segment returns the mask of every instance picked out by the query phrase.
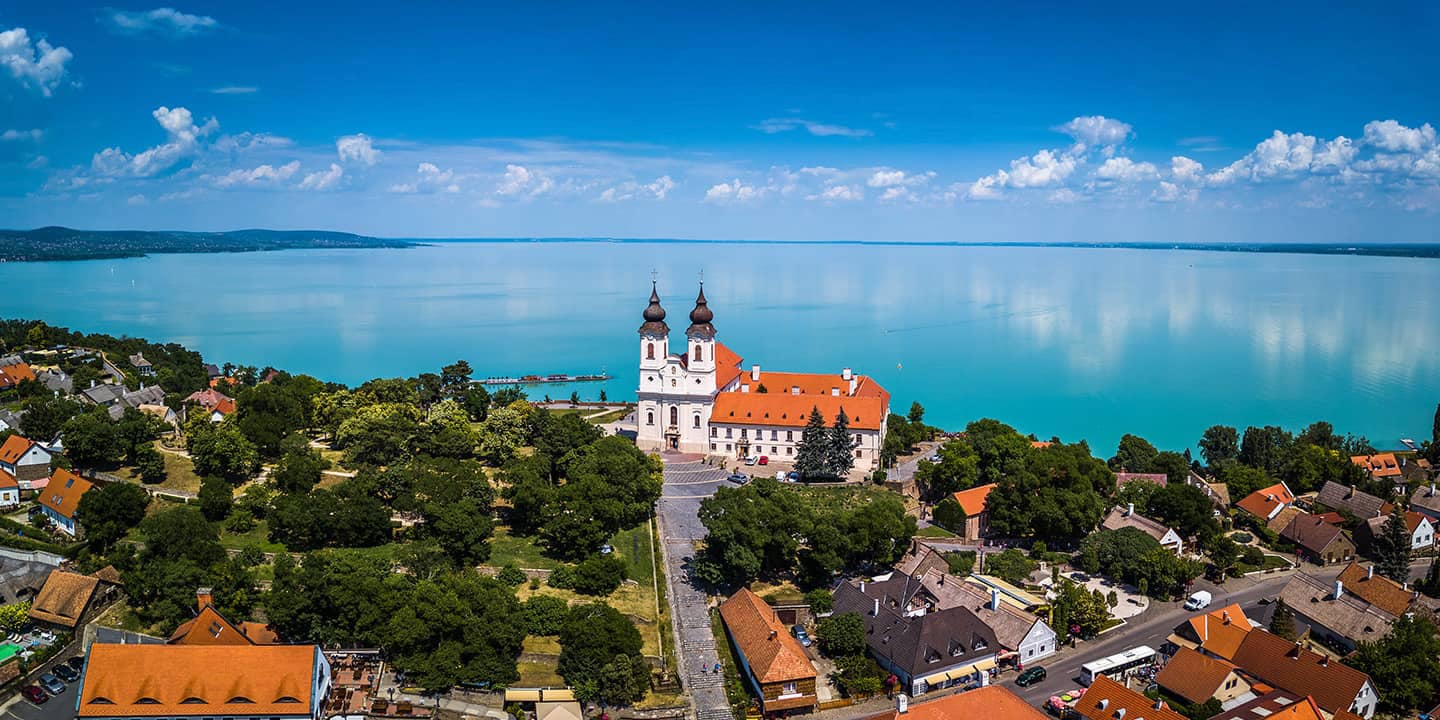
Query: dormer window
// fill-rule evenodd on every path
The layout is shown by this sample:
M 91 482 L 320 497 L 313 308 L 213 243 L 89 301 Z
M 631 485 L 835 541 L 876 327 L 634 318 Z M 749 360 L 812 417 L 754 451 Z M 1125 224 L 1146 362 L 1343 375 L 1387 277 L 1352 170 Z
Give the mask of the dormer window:
M 153 704 L 157 705 L 160 704 L 158 700 L 154 698 L 150 697 L 141 697 L 135 701 L 135 704 L 145 705 L 149 705 Z
M 185 698 L 180 704 L 205 704 L 205 701 L 198 697 L 193 696 Z
M 229 699 L 227 703 L 236 704 L 253 704 L 254 701 L 248 698 L 241 696 L 236 696 Z
M 89 701 L 89 703 L 94 704 L 99 704 L 112 705 L 115 703 L 108 698 L 104 697 L 98 697 L 98 696 Z
M 277 703 L 299 703 L 299 700 L 291 696 L 283 696 L 274 701 Z

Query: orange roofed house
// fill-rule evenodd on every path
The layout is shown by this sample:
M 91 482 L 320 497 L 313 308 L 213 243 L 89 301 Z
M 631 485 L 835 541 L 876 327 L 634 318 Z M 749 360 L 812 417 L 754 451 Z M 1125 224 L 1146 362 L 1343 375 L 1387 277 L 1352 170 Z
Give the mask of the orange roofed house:
M 75 513 L 81 497 L 94 486 L 89 481 L 67 470 L 59 469 L 52 476 L 48 485 L 37 493 L 37 499 L 45 515 L 62 531 L 72 536 L 77 536 L 79 527 L 75 519 Z
M 1268 487 L 1257 490 L 1238 501 L 1236 506 L 1260 520 L 1261 524 L 1267 523 L 1285 508 L 1294 503 L 1295 497 L 1288 487 L 1283 481 Z
M 211 589 L 201 587 L 197 592 L 197 614 L 195 618 L 180 625 L 167 640 L 168 644 L 193 645 L 271 645 L 279 643 L 279 639 L 273 628 L 263 623 L 251 622 L 232 623 L 215 609 Z
M 330 666 L 317 645 L 168 645 L 95 643 L 91 647 L 78 700 L 76 717 L 101 720 L 112 718 L 263 718 L 287 720 L 321 720 L 331 683 Z
M 771 607 L 751 591 L 742 588 L 720 605 L 719 610 L 727 633 L 750 688 L 759 698 L 762 714 L 791 711 L 810 711 L 817 705 L 817 672 L 799 642 L 792 636 Z
M 983 718 L 987 720 L 1048 720 L 1046 715 L 1037 710 L 1007 688 L 999 685 L 989 685 L 968 691 L 918 703 L 912 704 L 906 695 L 899 695 L 894 709 L 865 718 L 865 720 L 965 720 L 973 718 Z
M 995 482 L 966 490 L 953 493 L 953 497 L 960 506 L 965 515 L 965 521 L 962 528 L 955 529 L 963 539 L 972 541 L 981 539 L 988 534 L 988 495 L 997 486 Z
M 1075 711 L 1089 720 L 1185 720 L 1185 716 L 1172 709 L 1161 700 L 1151 700 L 1141 693 L 1132 690 L 1107 676 L 1099 674 L 1074 707 Z
M 1185 621 L 1169 639 L 1182 647 L 1195 649 L 1207 655 L 1228 661 L 1233 658 L 1246 634 L 1252 630 L 1252 626 L 1239 604 L 1233 604 L 1192 616 Z
M 702 289 L 689 316 L 685 350 L 678 354 L 670 352 L 668 324 L 657 292 L 654 287 L 639 330 L 639 376 L 637 418 L 637 445 L 644 450 L 673 450 L 735 457 L 763 456 L 780 461 L 793 460 L 811 410 L 818 410 L 830 427 L 842 410 L 848 418 L 856 469 L 869 470 L 878 467 L 889 410 L 890 394 L 873 379 L 845 368 L 837 373 L 763 372 L 758 364 L 745 369 L 741 356 L 717 341 L 712 312 Z

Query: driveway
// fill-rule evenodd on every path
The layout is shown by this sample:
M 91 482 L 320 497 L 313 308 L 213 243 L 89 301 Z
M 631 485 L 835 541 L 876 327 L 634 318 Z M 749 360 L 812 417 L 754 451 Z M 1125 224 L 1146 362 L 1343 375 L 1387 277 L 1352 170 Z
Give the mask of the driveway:
M 689 581 L 689 569 L 697 543 L 705 537 L 705 530 L 698 517 L 699 504 L 719 488 L 728 484 L 723 470 L 703 464 L 697 456 L 668 454 L 661 457 L 665 462 L 663 491 L 657 510 L 669 585 L 668 599 L 670 603 L 677 651 L 678 674 L 699 720 L 734 720 L 724 689 L 724 676 L 712 671 L 718 660 L 716 641 L 711 629 L 707 594 L 695 583 Z

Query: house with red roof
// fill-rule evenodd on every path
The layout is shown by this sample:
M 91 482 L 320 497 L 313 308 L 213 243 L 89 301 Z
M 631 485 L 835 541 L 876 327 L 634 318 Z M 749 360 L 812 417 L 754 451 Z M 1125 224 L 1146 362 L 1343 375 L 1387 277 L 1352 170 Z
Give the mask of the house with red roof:
M 1286 484 L 1282 481 L 1271 486 L 1254 491 L 1236 503 L 1237 507 L 1258 519 L 1263 524 L 1268 522 L 1286 507 L 1294 503 L 1295 497 Z
M 803 648 L 769 605 L 748 589 L 742 588 L 720 605 L 719 610 L 725 629 L 750 690 L 758 697 L 762 713 L 766 714 L 813 710 L 818 703 L 816 670 Z
M 20 435 L 10 435 L 0 446 L 0 472 L 6 473 L 16 481 L 22 490 L 32 486 L 35 481 L 42 480 L 50 475 L 51 451 L 43 445 Z
M 995 482 L 966 490 L 953 493 L 952 497 L 960 506 L 965 515 L 964 527 L 960 528 L 958 533 L 962 539 L 970 541 L 978 540 L 985 537 L 988 533 L 988 496 L 997 485 Z

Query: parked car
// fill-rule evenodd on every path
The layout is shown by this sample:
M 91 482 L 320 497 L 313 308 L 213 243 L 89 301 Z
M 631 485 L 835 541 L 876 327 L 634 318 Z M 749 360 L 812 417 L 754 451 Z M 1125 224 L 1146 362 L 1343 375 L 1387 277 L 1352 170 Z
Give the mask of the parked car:
M 40 676 L 39 683 L 46 691 L 52 695 L 58 695 L 64 692 L 66 688 L 65 684 L 52 674 L 46 673 Z
M 52 670 L 53 674 L 57 676 L 64 681 L 68 683 L 73 683 L 79 680 L 80 676 L 78 672 L 65 663 L 58 663 Z
M 804 647 L 809 647 L 813 644 L 813 640 L 803 626 L 799 624 L 792 625 L 791 633 Z
M 728 476 L 727 480 L 738 485 L 743 485 L 749 482 L 751 478 L 747 475 L 742 473 L 735 473 Z
M 35 684 L 26 685 L 22 690 L 22 694 L 25 699 L 35 704 L 43 704 L 48 701 L 49 697 L 42 688 Z
M 758 464 L 763 466 L 768 464 L 768 456 L 761 455 L 758 459 Z
M 759 458 L 753 455 L 746 457 L 744 461 L 746 465 L 754 465 L 758 462 Z
M 786 477 L 786 471 L 776 471 L 775 475 L 775 479 L 779 481 L 785 481 Z
M 85 657 L 77 655 L 69 658 L 64 663 L 78 672 L 79 671 L 83 670 L 85 663 Z
M 789 482 L 798 482 L 800 479 L 800 475 L 797 471 L 792 471 L 787 474 L 785 479 Z
M 1046 669 L 1042 666 L 1033 666 L 1022 671 L 1017 677 L 1016 682 L 1017 686 L 1023 687 L 1046 680 Z
M 936 464 L 941 463 L 941 458 L 939 454 L 933 454 L 928 458 L 929 462 Z
M 1185 610 L 1195 610 L 1202 609 L 1209 606 L 1212 600 L 1212 595 L 1207 591 L 1198 591 L 1191 595 L 1184 605 Z

